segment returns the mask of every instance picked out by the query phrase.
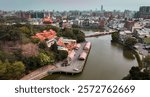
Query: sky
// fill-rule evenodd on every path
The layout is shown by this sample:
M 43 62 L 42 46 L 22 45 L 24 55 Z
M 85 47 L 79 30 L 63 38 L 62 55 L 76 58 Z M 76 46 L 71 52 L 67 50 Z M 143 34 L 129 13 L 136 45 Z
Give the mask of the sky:
M 60 11 L 77 10 L 99 10 L 101 9 L 101 5 L 103 5 L 104 10 L 110 11 L 115 10 L 120 10 L 122 11 L 126 9 L 129 10 L 138 11 L 140 6 L 150 6 L 150 0 L 0 0 L 0 10 L 10 11 L 13 10 L 26 10 L 24 11 L 31 10 L 46 10 L 53 11 L 51 10 Z

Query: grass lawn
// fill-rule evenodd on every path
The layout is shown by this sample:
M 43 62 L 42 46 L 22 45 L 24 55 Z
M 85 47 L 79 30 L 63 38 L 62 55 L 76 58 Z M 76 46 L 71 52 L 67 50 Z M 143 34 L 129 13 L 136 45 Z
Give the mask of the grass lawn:
M 144 43 L 146 44 L 150 44 L 150 38 L 144 38 Z

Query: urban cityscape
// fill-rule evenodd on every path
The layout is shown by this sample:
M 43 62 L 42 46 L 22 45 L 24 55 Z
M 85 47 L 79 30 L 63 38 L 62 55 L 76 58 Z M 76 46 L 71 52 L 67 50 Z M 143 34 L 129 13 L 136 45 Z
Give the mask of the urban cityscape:
M 47 1 L 52 8 L 48 10 L 47 3 L 40 3 L 46 5 L 40 9 L 32 8 L 29 2 L 29 10 L 24 8 L 23 3 L 19 7 L 15 6 L 5 9 L 0 7 L 0 79 L 3 80 L 149 80 L 150 78 L 150 6 L 140 4 L 138 1 L 132 0 L 138 3 L 138 7 L 130 8 L 122 8 L 118 5 L 121 9 L 116 9 L 117 7 L 112 10 L 101 0 L 99 0 L 99 6 L 95 5 L 95 9 L 93 6 L 95 3 L 90 4 L 91 0 L 85 4 L 85 0 L 81 0 L 85 5 L 78 2 L 79 9 L 75 9 L 73 4 L 69 0 L 63 0 L 70 2 L 68 3 L 57 4 L 60 6 L 60 9 L 53 7 L 58 1 L 50 0 L 51 2 Z M 60 10 L 62 5 L 65 6 L 64 9 Z M 64 5 L 69 3 L 68 7 Z M 38 3 L 42 1 L 37 0 Z M 94 0 L 91 2 L 98 2 Z M 33 6 L 36 6 L 36 2 Z

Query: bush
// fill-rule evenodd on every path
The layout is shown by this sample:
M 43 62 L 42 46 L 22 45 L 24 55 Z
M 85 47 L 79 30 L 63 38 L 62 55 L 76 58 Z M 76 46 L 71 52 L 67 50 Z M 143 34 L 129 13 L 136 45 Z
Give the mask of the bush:
M 56 59 L 57 61 L 61 61 L 67 58 L 68 56 L 68 52 L 63 50 L 61 50 L 56 53 L 55 54 Z
M 32 43 L 36 44 L 40 42 L 40 39 L 36 38 L 34 38 L 33 40 L 32 38 Z
M 138 41 L 134 38 L 130 37 L 126 39 L 124 44 L 126 45 L 124 46 L 133 47 L 137 42 Z
M 46 49 L 47 47 L 46 41 L 45 43 L 44 41 L 39 43 L 39 48 L 42 49 Z
M 112 41 L 113 41 L 117 42 L 119 39 L 119 33 L 118 32 L 114 32 L 113 34 L 112 32 L 111 38 L 112 36 Z
M 25 66 L 21 61 L 17 61 L 13 63 L 10 63 L 7 59 L 6 61 L 2 63 L 1 61 L 0 64 L 0 79 L 16 79 L 20 78 L 22 74 L 23 74 L 25 70 Z

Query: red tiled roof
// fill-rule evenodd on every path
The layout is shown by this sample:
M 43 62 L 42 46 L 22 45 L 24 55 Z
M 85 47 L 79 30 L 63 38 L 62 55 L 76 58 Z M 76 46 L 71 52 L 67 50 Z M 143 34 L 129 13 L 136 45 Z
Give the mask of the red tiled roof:
M 50 18 L 47 17 L 43 19 L 43 22 L 48 22 L 53 23 L 53 20 Z
M 61 46 L 65 46 L 63 42 L 63 39 L 61 38 L 59 38 L 57 42 L 57 45 Z
M 34 38 L 38 38 L 42 41 L 46 39 L 51 39 L 56 37 L 56 32 L 51 29 L 48 31 L 44 30 L 43 32 L 38 33 L 34 36 L 32 37 Z

